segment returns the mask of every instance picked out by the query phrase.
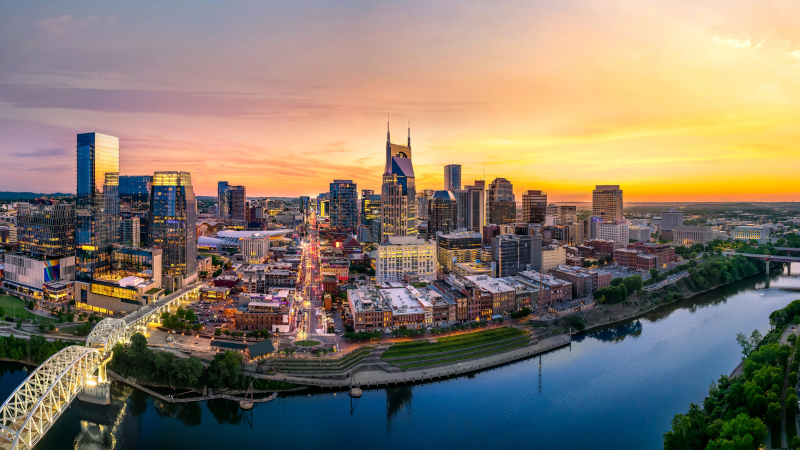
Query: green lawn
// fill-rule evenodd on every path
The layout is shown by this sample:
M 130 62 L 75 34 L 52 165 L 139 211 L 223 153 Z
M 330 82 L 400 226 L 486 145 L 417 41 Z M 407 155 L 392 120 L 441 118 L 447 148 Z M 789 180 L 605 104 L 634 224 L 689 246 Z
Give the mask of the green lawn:
M 447 337 L 436 338 L 438 343 L 433 344 L 425 340 L 419 340 L 399 343 L 392 346 L 380 356 L 383 358 L 391 358 L 409 356 L 423 355 L 440 352 L 451 351 L 479 345 L 486 344 L 519 336 L 528 332 L 512 328 L 504 327 L 483 331 Z
M 308 340 L 303 340 L 299 341 L 296 341 L 295 344 L 299 346 L 315 346 L 320 345 L 320 341 Z
M 465 358 L 462 356 L 455 357 L 442 360 L 432 361 L 413 364 L 398 365 L 398 367 L 406 369 L 407 368 L 412 368 L 452 363 L 458 362 Z M 473 358 L 487 356 L 497 353 L 501 353 L 527 346 L 527 342 L 523 342 L 515 345 L 501 348 L 502 349 L 495 348 L 481 352 L 468 355 L 467 358 Z
M 4 316 L 15 317 L 25 320 L 26 319 L 36 319 L 40 323 L 48 324 L 55 323 L 55 320 L 36 315 L 25 309 L 25 303 L 20 299 L 6 295 L 0 295 L 0 308 L 3 308 L 4 312 Z

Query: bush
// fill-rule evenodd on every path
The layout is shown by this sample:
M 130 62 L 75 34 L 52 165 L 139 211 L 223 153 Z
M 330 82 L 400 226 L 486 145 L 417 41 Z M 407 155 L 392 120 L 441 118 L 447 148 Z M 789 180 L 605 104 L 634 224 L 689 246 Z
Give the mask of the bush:
M 584 330 L 586 326 L 586 322 L 584 318 L 580 316 L 574 316 L 569 318 L 568 323 L 571 327 L 577 329 L 578 331 L 582 331 Z
M 344 338 L 347 339 L 356 341 L 361 342 L 374 339 L 378 339 L 381 337 L 381 333 L 378 331 L 371 332 L 357 332 L 359 333 L 351 332 L 345 333 Z
M 532 312 L 531 308 L 526 306 L 526 307 L 522 308 L 521 310 L 510 313 L 510 315 L 513 319 L 517 319 L 522 318 L 529 316 Z

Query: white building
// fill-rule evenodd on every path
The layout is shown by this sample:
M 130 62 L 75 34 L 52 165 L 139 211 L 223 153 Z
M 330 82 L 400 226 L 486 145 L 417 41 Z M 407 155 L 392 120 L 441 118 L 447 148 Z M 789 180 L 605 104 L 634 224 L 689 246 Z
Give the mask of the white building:
M 604 240 L 614 241 L 626 245 L 629 243 L 630 235 L 630 226 L 626 223 L 610 223 L 604 222 L 599 224 L 598 229 L 598 234 L 597 238 Z
M 14 254 L 5 255 L 4 272 L 6 286 L 16 289 L 37 297 L 42 296 L 45 283 L 56 281 L 75 281 L 75 256 L 71 256 L 49 259 L 39 259 L 27 256 Z
M 377 256 L 375 260 L 376 274 L 376 283 L 403 281 L 404 273 L 415 272 L 420 278 L 431 279 L 435 278 L 437 269 L 436 256 L 436 244 L 431 241 L 420 239 L 415 236 L 388 236 L 388 242 L 379 245 L 376 252 Z
M 240 238 L 240 248 L 245 262 L 253 264 L 262 263 L 269 254 L 270 244 L 270 236 L 264 234 L 256 233 L 248 236 Z
M 566 247 L 558 245 L 550 245 L 542 248 L 542 272 L 546 273 L 551 269 L 556 268 L 557 266 L 566 264 Z
M 651 230 L 649 226 L 631 226 L 629 229 L 629 239 L 638 242 L 645 242 L 650 240 Z
M 755 240 L 760 244 L 766 244 L 769 240 L 769 230 L 767 227 L 759 226 L 738 226 L 733 231 L 733 239 L 746 241 Z
M 706 244 L 712 240 L 713 240 L 713 231 L 711 227 L 689 226 L 681 226 L 674 229 L 673 240 L 676 243 L 685 245 Z

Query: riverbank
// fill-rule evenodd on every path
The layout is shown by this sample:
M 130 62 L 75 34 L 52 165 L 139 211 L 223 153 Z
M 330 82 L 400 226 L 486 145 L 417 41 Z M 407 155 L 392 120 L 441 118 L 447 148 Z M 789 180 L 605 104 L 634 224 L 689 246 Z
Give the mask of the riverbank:
M 641 298 L 635 293 L 625 301 L 610 305 L 598 305 L 587 311 L 578 314 L 585 320 L 586 326 L 580 333 L 595 331 L 628 320 L 640 318 L 657 311 L 660 308 L 670 306 L 715 290 L 721 288 L 752 279 L 765 274 L 765 270 L 761 270 L 748 277 L 726 283 L 721 283 L 705 289 L 694 291 L 687 288 L 684 284 L 680 283 L 672 286 L 657 297 Z M 666 302 L 666 298 L 673 293 L 671 300 Z M 573 334 L 579 334 L 576 330 Z

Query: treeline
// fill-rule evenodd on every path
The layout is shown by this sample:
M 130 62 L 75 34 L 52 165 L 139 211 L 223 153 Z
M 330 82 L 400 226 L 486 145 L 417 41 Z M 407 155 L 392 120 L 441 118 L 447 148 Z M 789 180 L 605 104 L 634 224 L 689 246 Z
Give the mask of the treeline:
M 800 364 L 796 361 L 789 363 L 791 355 L 796 353 L 796 340 L 790 339 L 791 345 L 780 346 L 777 342 L 785 327 L 777 327 L 762 340 L 756 330 L 749 340 L 741 334 L 737 338 L 746 356 L 742 375 L 731 379 L 724 375 L 716 382 L 712 382 L 702 408 L 692 403 L 687 414 L 676 414 L 672 421 L 672 429 L 663 435 L 665 450 L 682 449 L 757 449 L 767 436 L 767 425 L 771 426 L 776 433 L 780 433 L 781 415 L 785 405 L 786 423 L 793 428 L 797 411 L 797 398 L 793 388 L 797 381 L 797 371 Z M 789 441 L 794 449 L 800 447 L 800 441 L 795 437 Z M 792 310 L 800 310 L 800 299 L 790 304 Z M 783 386 L 788 381 L 791 390 L 784 395 Z M 776 311 L 775 316 L 783 315 Z
M 134 376 L 140 383 L 169 386 L 173 388 L 199 389 L 206 385 L 215 388 L 238 389 L 247 389 L 252 378 L 243 374 L 241 369 L 242 355 L 237 352 L 227 351 L 223 354 L 217 354 L 208 367 L 204 367 L 199 359 L 194 357 L 180 358 L 169 352 L 155 352 L 147 348 L 146 338 L 137 332 L 131 339 L 130 345 L 126 348 L 120 343 L 113 348 L 113 356 L 110 367 L 113 371 L 125 377 Z M 287 383 L 273 382 L 269 383 L 259 382 L 259 386 L 271 385 L 268 389 L 290 389 L 297 386 Z
M 680 282 L 686 287 L 694 291 L 706 290 L 716 286 L 742 280 L 758 273 L 764 269 L 764 262 L 757 260 L 752 261 L 745 257 L 741 256 L 737 256 L 721 261 L 711 261 L 696 265 L 691 265 L 686 269 L 690 276 L 683 278 Z
M 629 295 L 635 293 L 640 293 L 643 287 L 642 277 L 638 275 L 613 279 L 610 286 L 600 289 L 594 291 L 593 296 L 598 304 L 612 304 L 621 302 L 627 299 Z
M 43 336 L 37 335 L 31 335 L 31 340 L 25 340 L 17 338 L 12 335 L 7 337 L 0 337 L 0 359 L 9 359 L 22 362 L 30 362 L 39 365 L 56 353 L 65 348 L 72 345 L 76 345 L 76 342 L 57 340 L 53 342 L 48 342 Z

